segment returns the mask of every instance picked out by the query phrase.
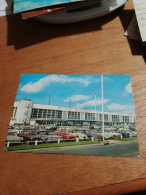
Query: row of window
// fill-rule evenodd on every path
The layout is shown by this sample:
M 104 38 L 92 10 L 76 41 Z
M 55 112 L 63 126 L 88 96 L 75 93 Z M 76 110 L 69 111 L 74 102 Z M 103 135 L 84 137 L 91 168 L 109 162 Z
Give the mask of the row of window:
M 85 113 L 85 120 L 95 120 L 95 113 Z
M 47 118 L 52 119 L 50 118 L 55 119 L 62 119 L 62 111 L 58 110 L 39 109 L 34 109 L 36 108 L 32 109 L 31 119 L 32 118 Z M 80 112 L 76 112 L 70 111 L 68 113 L 68 119 L 77 120 L 75 119 L 80 120 Z M 90 121 L 95 121 L 95 113 L 85 113 L 85 120 Z M 115 122 L 119 122 L 120 120 L 119 115 L 112 115 L 112 121 Z M 17 107 L 14 107 L 12 113 L 12 117 L 14 118 L 16 117 Z M 129 122 L 129 116 L 122 116 L 123 122 Z M 104 121 L 109 121 L 109 116 L 108 114 L 104 114 Z M 102 114 L 99 115 L 99 120 L 102 121 Z
M 31 119 L 32 118 L 47 118 L 52 119 L 50 118 L 57 119 L 62 119 L 62 111 L 57 110 L 53 110 L 41 109 L 32 109 Z
M 73 120 L 77 119 L 80 120 L 80 112 L 75 112 L 69 111 L 68 114 L 68 119 L 73 119 Z

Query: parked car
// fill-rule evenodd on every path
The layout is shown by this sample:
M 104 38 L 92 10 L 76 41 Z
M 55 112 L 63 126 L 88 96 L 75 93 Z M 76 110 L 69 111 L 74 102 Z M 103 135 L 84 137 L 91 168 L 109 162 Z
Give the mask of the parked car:
M 9 132 L 16 133 L 17 134 L 22 132 L 24 130 L 12 129 L 7 131 Z
M 102 140 L 102 134 L 100 133 L 95 133 L 94 130 L 87 130 L 84 129 L 76 131 L 84 134 L 87 135 L 88 138 L 90 138 L 94 137 L 94 139 L 98 139 Z
M 69 134 L 65 131 L 55 131 L 55 135 L 63 137 L 64 140 L 76 140 L 75 136 Z
M 24 141 L 33 141 L 38 140 L 38 141 L 42 140 L 41 136 L 38 135 L 36 131 L 29 131 L 25 130 L 27 131 L 22 131 L 22 132 L 18 134 L 18 136 L 23 138 Z
M 121 133 L 117 132 L 116 132 L 113 130 L 108 129 L 104 129 L 104 135 L 108 137 L 109 135 L 109 138 L 113 138 L 114 139 L 118 138 L 121 139 L 122 138 Z
M 111 135 L 109 133 L 105 132 L 104 133 L 104 139 L 106 140 L 111 138 Z M 103 134 L 102 130 L 98 130 L 100 131 L 95 131 L 95 133 L 99 136 L 101 136 L 103 140 Z
M 15 132 L 8 132 L 6 139 L 8 141 L 15 142 L 19 142 L 23 141 L 23 138 L 18 136 Z
M 79 138 L 79 140 L 87 140 L 88 138 L 88 136 L 80 132 L 73 130 L 67 130 L 68 134 L 75 136 L 77 138 Z
M 130 125 L 129 128 L 129 130 L 136 131 L 137 129 L 136 125 Z
M 8 129 L 14 129 L 14 127 L 13 126 L 9 126 Z
M 125 132 L 130 133 L 130 137 L 137 137 L 137 132 L 136 131 L 128 130 Z
M 129 130 L 120 130 L 122 131 L 118 131 L 118 133 L 121 133 L 123 138 L 130 138 L 131 137 L 131 133 L 129 132 L 127 131 Z
M 61 136 L 55 135 L 54 131 L 53 133 L 48 131 L 42 131 L 37 134 L 43 139 L 41 140 L 54 141 L 59 141 L 57 140 L 63 141 L 63 137 Z
M 137 131 L 128 130 L 131 132 L 132 137 L 137 137 Z

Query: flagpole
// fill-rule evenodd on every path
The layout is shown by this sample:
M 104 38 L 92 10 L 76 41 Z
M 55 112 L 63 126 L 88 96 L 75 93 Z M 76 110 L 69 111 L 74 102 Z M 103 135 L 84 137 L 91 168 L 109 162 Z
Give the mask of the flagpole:
M 104 110 L 103 97 L 103 75 L 101 75 L 101 87 L 102 101 L 102 130 L 103 140 L 104 142 Z

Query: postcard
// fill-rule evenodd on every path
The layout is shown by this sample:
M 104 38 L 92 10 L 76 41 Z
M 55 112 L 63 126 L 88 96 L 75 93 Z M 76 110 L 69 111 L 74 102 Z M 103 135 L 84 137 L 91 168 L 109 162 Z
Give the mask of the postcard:
M 58 1 L 54 0 L 42 0 L 44 1 L 40 0 L 14 0 L 14 1 L 13 5 L 14 3 L 13 12 L 16 13 L 23 12 L 25 11 L 34 9 L 43 7 L 47 6 L 58 5 L 66 3 L 69 3 L 83 1 L 81 0 L 56 0 Z
M 54 5 L 46 7 L 35 9 L 27 11 L 21 13 L 22 18 L 25 19 L 32 17 L 42 15 L 40 14 L 50 13 L 58 10 L 62 10 L 61 11 L 65 9 L 65 8 L 69 8 L 68 11 L 73 11 L 73 10 L 77 11 L 78 10 L 82 10 L 79 8 L 85 9 L 90 8 L 90 4 L 91 5 L 93 6 L 95 2 L 97 4 L 98 1 L 102 1 L 100 0 L 86 0 L 84 1 L 75 2 L 69 3 L 63 3 L 59 5 Z
M 60 5 L 47 6 L 47 7 L 40 8 L 27 11 L 21 13 L 22 18 L 25 19 L 36 16 L 43 14 L 52 12 L 68 7 L 78 3 L 80 2 L 74 2 L 72 3 L 64 3 Z
M 130 75 L 74 75 L 42 74 L 22 74 L 19 85 L 13 108 L 8 130 L 5 147 L 5 151 L 17 152 L 36 153 L 61 154 L 99 156 L 132 157 L 139 157 L 139 149 L 137 137 L 137 131 L 133 97 L 131 83 Z
M 22 18 L 25 19 L 33 17 L 47 13 L 48 13 L 59 10 L 65 8 L 63 7 L 59 6 L 61 7 L 56 8 L 58 7 L 54 8 L 42 8 L 28 11 L 24 12 L 21 13 Z

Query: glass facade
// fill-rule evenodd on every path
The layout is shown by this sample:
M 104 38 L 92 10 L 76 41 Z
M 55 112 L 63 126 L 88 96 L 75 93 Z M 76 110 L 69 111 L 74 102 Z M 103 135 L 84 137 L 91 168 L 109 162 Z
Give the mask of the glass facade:
M 58 110 L 54 110 L 42 109 L 34 109 L 36 108 L 32 109 L 32 113 L 31 118 L 34 118 L 32 119 L 37 118 L 41 118 L 46 119 L 44 118 L 49 119 L 62 119 L 62 111 Z
M 119 115 L 112 115 L 112 121 L 115 122 L 119 122 Z
M 104 121 L 108 121 L 108 114 L 104 114 Z M 99 120 L 102 121 L 102 114 L 99 115 Z
M 85 120 L 95 120 L 95 113 L 85 113 Z
M 129 116 L 123 116 L 123 122 L 129 122 Z
M 108 114 L 104 114 L 104 121 L 108 121 Z
M 80 120 L 80 112 L 76 112 L 70 111 L 68 113 L 68 119 L 71 119 L 75 120 L 76 119 Z

